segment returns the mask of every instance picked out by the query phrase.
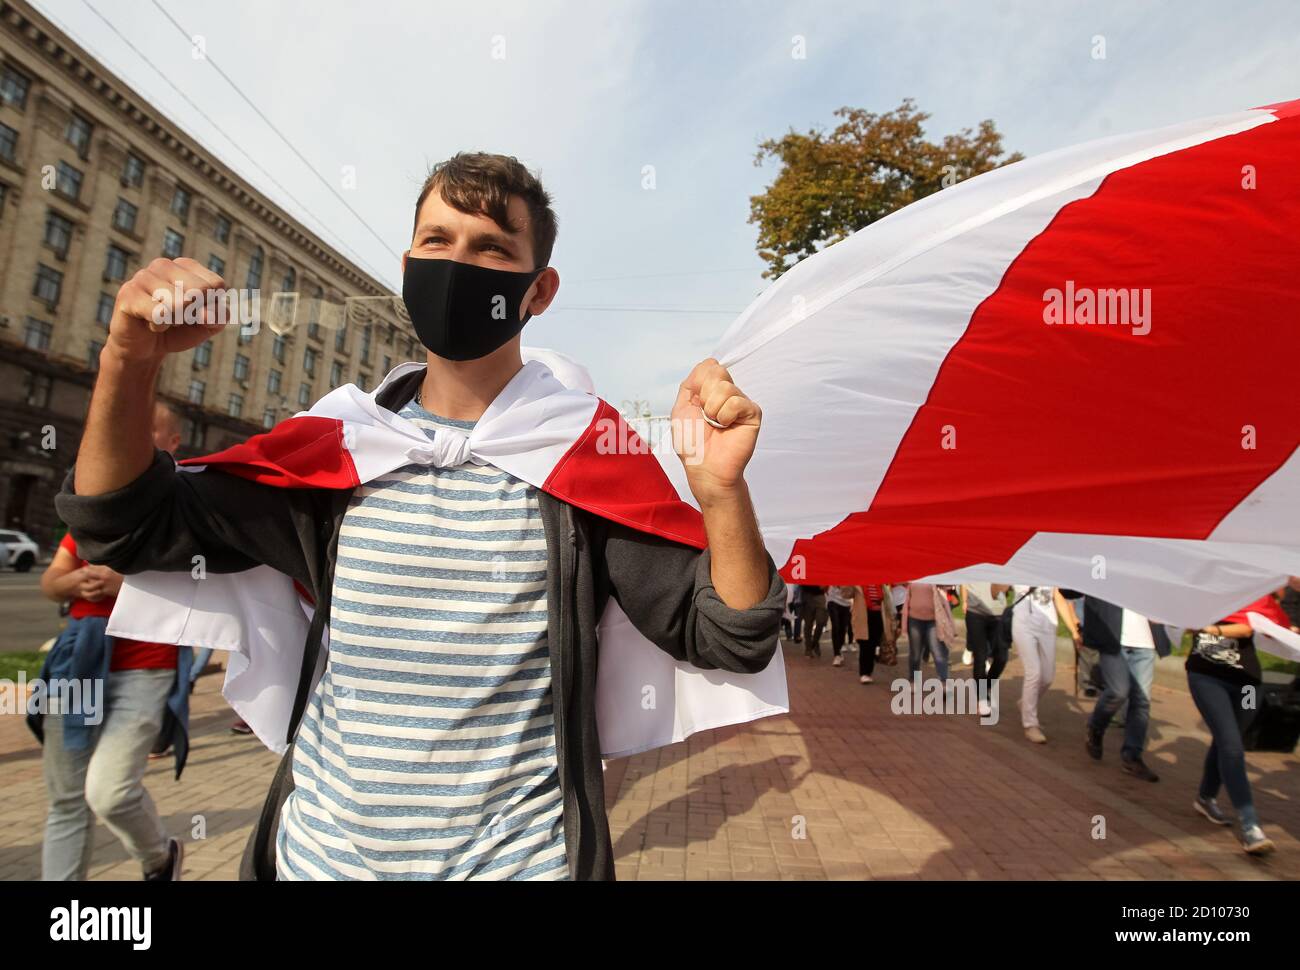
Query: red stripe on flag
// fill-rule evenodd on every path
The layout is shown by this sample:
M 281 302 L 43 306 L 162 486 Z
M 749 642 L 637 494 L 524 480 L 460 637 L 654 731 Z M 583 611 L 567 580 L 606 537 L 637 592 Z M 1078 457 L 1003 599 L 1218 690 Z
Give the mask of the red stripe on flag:
M 561 500 L 599 516 L 642 531 L 699 548 L 707 546 L 700 512 L 681 500 L 656 458 L 645 443 L 611 405 L 601 399 L 590 425 L 558 463 L 542 486 L 543 490 Z
M 219 470 L 261 483 L 281 487 L 341 489 L 355 488 L 359 483 L 357 471 L 343 442 L 343 422 L 333 418 L 301 416 L 287 419 L 268 432 L 256 435 L 239 444 L 208 456 L 184 460 L 179 464 L 221 466 Z
M 980 562 L 1003 562 L 1037 531 L 1202 539 L 1300 446 L 1300 397 L 1295 390 L 1297 268 L 1300 264 L 1300 182 L 1294 162 L 1300 155 L 1300 113 L 1291 102 L 1276 121 L 1111 173 L 1093 196 L 1069 204 L 1014 260 L 997 289 L 977 308 L 964 335 L 950 350 L 867 511 L 853 514 L 832 530 L 796 545 L 808 582 L 857 582 L 911 579 Z M 1045 324 L 1045 291 L 1065 288 L 1069 280 L 1077 293 L 1117 288 L 1149 290 L 1150 333 L 1138 336 L 1130 325 Z

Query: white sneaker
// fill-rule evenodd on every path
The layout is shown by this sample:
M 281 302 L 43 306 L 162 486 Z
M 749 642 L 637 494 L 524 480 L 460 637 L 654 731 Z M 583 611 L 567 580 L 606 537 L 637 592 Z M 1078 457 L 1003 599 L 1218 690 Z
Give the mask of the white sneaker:
M 969 650 L 964 650 L 962 656 L 962 664 L 965 666 L 971 666 L 973 663 L 973 653 Z
M 859 679 L 861 684 L 868 684 L 873 683 L 873 678 L 868 675 L 862 675 Z
M 843 662 L 843 658 L 842 655 L 838 655 L 833 658 L 832 665 L 836 667 L 842 666 Z
M 981 717 L 987 717 L 992 715 L 992 706 L 988 700 L 980 700 L 978 703 L 978 712 Z

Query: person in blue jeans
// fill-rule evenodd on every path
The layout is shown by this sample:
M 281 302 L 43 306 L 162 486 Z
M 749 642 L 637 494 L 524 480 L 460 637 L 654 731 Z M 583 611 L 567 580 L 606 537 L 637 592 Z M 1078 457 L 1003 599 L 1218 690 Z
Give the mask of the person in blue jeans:
M 1155 782 L 1160 778 L 1143 760 L 1150 718 L 1150 699 L 1157 656 L 1167 656 L 1172 648 L 1164 626 L 1149 621 L 1142 615 L 1088 595 L 1085 601 L 1085 619 L 1082 625 L 1083 644 L 1098 650 L 1103 689 L 1087 725 L 1085 747 L 1094 760 L 1102 759 L 1104 734 L 1116 712 L 1123 708 L 1125 712 L 1124 736 L 1121 748 L 1121 767 L 1125 773 L 1144 781 Z
M 1211 733 L 1212 741 L 1205 759 L 1201 783 L 1192 807 L 1214 825 L 1229 826 L 1232 820 L 1218 806 L 1216 798 L 1220 788 L 1225 786 L 1237 816 L 1242 848 L 1250 855 L 1266 855 L 1275 849 L 1261 827 L 1246 769 L 1243 735 L 1256 713 L 1261 672 L 1248 613 L 1258 613 L 1280 625 L 1297 629 L 1282 610 L 1278 600 L 1279 592 L 1264 597 L 1215 624 L 1196 632 L 1186 665 L 1189 688 L 1194 702 Z

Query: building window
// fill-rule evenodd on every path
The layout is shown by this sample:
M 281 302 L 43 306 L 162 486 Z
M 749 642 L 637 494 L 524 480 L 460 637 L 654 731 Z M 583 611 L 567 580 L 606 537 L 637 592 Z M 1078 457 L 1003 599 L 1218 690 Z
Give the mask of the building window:
M 243 395 L 236 393 L 231 393 L 228 400 L 227 415 L 237 418 L 241 416 L 244 400 Z
M 60 258 L 66 258 L 69 250 L 72 236 L 73 223 L 52 210 L 48 210 L 46 219 L 44 241 Z
M 201 369 L 208 367 L 211 360 L 212 345 L 209 341 L 205 341 L 194 348 L 193 362 L 195 366 Z
M 305 382 L 300 384 L 298 399 L 299 406 L 306 407 L 310 406 L 312 394 L 310 383 Z
M 259 246 L 254 251 L 250 259 L 246 282 L 246 288 L 251 289 L 257 289 L 261 287 L 264 259 L 264 254 L 263 249 Z
M 17 130 L 0 123 L 0 157 L 11 163 L 16 163 L 16 145 L 18 134 Z
M 281 288 L 282 292 L 293 292 L 296 288 L 296 271 L 290 266 L 283 278 Z
M 93 129 L 93 124 L 88 120 L 77 114 L 73 114 L 66 128 L 65 137 L 68 142 L 77 152 L 78 156 L 84 159 L 88 156 L 90 148 Z
M 145 167 L 144 161 L 133 154 L 128 153 L 121 177 L 123 185 L 129 187 L 140 187 L 143 182 Z
M 104 348 L 104 343 L 100 341 L 90 341 L 88 353 L 88 366 L 93 372 L 98 370 L 100 352 Z
M 112 223 L 113 227 L 121 231 L 131 233 L 135 232 L 138 215 L 138 207 L 124 199 L 119 198 L 113 214 Z
M 384 355 L 382 371 L 386 376 L 392 369 L 391 362 L 391 355 Z
M 346 330 L 343 326 L 336 332 L 335 347 L 336 352 L 342 353 L 346 353 Z
M 246 345 L 251 344 L 254 334 L 250 328 L 243 327 L 241 326 L 238 338 L 238 343 L 241 345 Z
M 184 243 L 184 236 L 172 229 L 169 228 L 165 231 L 163 243 L 163 254 L 170 259 L 174 259 L 179 258 L 182 254 Z
M 171 213 L 177 216 L 183 224 L 188 218 L 191 201 L 191 193 L 183 187 L 177 186 L 174 192 L 170 208 Z
M 343 379 L 343 367 L 341 361 L 332 361 L 330 375 L 330 388 L 336 388 L 341 384 Z
M 53 381 L 51 376 L 27 371 L 24 376 L 24 400 L 27 405 L 38 408 L 45 408 L 49 406 L 52 393 Z
M 359 390 L 364 392 L 368 390 L 369 375 L 363 373 L 358 375 L 356 383 Z
M 24 345 L 28 348 L 40 351 L 47 351 L 50 346 L 52 331 L 52 324 L 32 317 L 27 317 L 25 325 Z
M 321 329 L 317 320 L 324 294 L 323 288 L 316 286 L 308 305 L 311 318 L 308 323 L 308 334 L 309 338 L 321 340 Z
M 30 86 L 30 79 L 12 67 L 6 65 L 0 75 L 0 100 L 20 110 L 24 110 L 27 96 Z
M 59 161 L 57 168 L 55 190 L 71 199 L 78 200 L 84 175 L 81 171 L 65 162 Z
M 126 277 L 127 271 L 128 253 L 118 247 L 112 245 L 108 247 L 104 276 L 107 281 L 123 281 Z
M 198 404 L 202 404 L 204 397 L 206 386 L 205 382 L 200 380 L 191 380 L 189 386 L 188 399 L 191 403 Z
M 97 306 L 96 315 L 96 322 L 105 328 L 109 327 L 115 307 L 115 298 L 110 294 L 101 292 Z
M 204 436 L 203 431 L 203 426 L 198 420 L 186 419 L 184 426 L 184 437 L 186 442 L 190 447 L 197 448 L 202 448 Z
M 36 272 L 32 294 L 52 308 L 57 305 L 61 294 L 62 273 L 43 264 L 39 264 Z
M 316 365 L 318 357 L 318 352 L 313 348 L 307 347 L 304 353 L 304 372 L 311 377 L 315 377 L 316 373 Z
M 211 254 L 208 261 L 208 269 L 212 272 L 220 276 L 224 276 L 225 266 L 225 261 L 220 257 L 214 254 Z
M 286 337 L 282 334 L 275 334 L 272 347 L 272 355 L 275 360 L 282 364 L 285 362 L 286 344 L 287 344 Z
M 264 409 L 262 425 L 266 429 L 270 429 L 274 427 L 276 423 L 276 409 L 272 407 L 268 407 Z
M 368 325 L 363 328 L 361 333 L 362 341 L 360 363 L 367 365 L 370 363 L 370 357 L 372 334 L 372 326 Z
M 269 393 L 279 393 L 281 388 L 282 372 L 277 369 L 271 369 L 268 374 L 267 389 Z
M 236 354 L 234 361 L 234 378 L 237 380 L 247 380 L 249 373 L 249 357 L 242 354 Z
M 230 220 L 226 217 L 222 215 L 218 215 L 215 221 L 213 235 L 214 239 L 220 243 L 224 244 L 228 242 L 232 226 Z

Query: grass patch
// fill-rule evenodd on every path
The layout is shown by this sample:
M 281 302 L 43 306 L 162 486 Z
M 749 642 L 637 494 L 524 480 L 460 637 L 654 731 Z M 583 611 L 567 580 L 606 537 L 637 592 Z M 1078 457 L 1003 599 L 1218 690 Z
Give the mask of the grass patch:
M 37 677 L 43 663 L 45 654 L 37 651 L 0 653 L 0 678 L 16 682 L 20 670 L 25 671 L 25 677 L 29 682 Z

